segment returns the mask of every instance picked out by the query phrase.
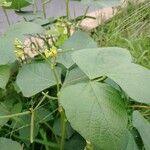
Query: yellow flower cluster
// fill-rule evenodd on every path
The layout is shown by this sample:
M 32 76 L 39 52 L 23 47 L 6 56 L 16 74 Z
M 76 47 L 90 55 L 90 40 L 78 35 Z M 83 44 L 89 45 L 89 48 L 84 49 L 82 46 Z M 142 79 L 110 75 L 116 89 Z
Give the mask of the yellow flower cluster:
M 52 57 L 56 57 L 58 53 L 57 49 L 54 45 L 50 50 L 46 49 L 44 52 L 46 58 Z

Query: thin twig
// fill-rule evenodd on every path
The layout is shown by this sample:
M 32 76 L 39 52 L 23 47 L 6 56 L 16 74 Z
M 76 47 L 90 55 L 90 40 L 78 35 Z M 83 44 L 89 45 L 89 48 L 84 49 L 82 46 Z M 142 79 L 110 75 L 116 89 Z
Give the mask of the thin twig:
M 5 8 L 3 6 L 2 9 L 5 15 L 8 25 L 10 25 L 11 24 L 7 13 Z
M 26 111 L 26 112 L 19 113 L 8 115 L 0 116 L 0 119 L 4 119 L 9 118 L 17 117 L 29 114 L 32 113 L 30 111 Z

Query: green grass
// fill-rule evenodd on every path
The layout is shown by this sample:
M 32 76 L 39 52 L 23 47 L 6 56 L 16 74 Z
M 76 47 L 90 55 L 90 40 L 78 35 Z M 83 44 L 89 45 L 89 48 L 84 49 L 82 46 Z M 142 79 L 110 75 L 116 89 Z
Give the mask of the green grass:
M 147 1 L 144 3 L 136 5 L 130 2 L 129 7 L 119 11 L 118 14 L 109 21 L 106 23 L 93 30 L 92 35 L 99 45 L 99 46 L 103 47 L 110 46 L 116 46 L 125 48 L 129 49 L 134 59 L 134 62 L 141 64 L 146 67 L 150 69 L 150 8 L 150 2 Z

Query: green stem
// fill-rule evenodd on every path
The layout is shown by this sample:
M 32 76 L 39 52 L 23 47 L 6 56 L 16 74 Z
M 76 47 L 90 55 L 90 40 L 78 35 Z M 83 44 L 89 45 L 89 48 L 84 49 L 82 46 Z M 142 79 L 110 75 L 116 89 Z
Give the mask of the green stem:
M 30 133 L 30 142 L 33 143 L 34 141 L 34 111 L 32 107 L 31 109 L 31 120 Z
M 7 21 L 8 25 L 10 25 L 10 21 L 7 13 L 5 8 L 2 7 L 4 13 Z
M 68 20 L 69 18 L 69 0 L 66 0 L 66 16 Z
M 39 103 L 36 105 L 36 107 L 34 108 L 34 112 L 42 103 L 46 99 L 46 94 L 48 94 L 48 92 L 43 94 L 43 92 L 42 93 L 44 96 L 43 96 L 43 98 L 39 101 Z M 45 95 L 44 94 L 45 94 Z
M 32 113 L 29 111 L 24 112 L 15 114 L 14 114 L 2 116 L 0 116 L 0 119 L 3 119 L 16 117 L 26 115 Z
M 47 145 L 51 147 L 52 148 L 56 148 L 54 149 L 59 148 L 59 145 L 50 141 L 47 143 L 43 142 L 42 140 L 36 139 L 35 138 L 34 142 L 37 143 L 44 145 L 46 144 Z M 24 140 L 28 140 L 28 138 L 23 138 L 25 137 L 18 136 L 14 134 L 13 135 L 14 137 L 20 139 Z
M 44 0 L 42 0 L 42 8 L 44 16 L 45 20 L 46 18 L 46 11 L 45 4 Z
M 133 105 L 129 107 L 136 108 L 141 108 L 150 109 L 150 106 L 140 105 Z
M 33 12 L 35 15 L 37 11 L 37 7 L 36 0 L 33 0 Z
M 103 76 L 101 77 L 93 80 L 96 80 L 97 82 L 101 82 L 105 80 L 106 78 L 107 80 L 107 76 Z
M 62 106 L 59 105 L 59 110 L 61 118 L 61 137 L 60 146 L 60 150 L 64 150 L 65 139 L 66 129 L 66 118 L 64 110 L 62 107 Z M 60 80 L 59 80 L 57 71 L 55 69 L 56 65 L 55 62 L 56 61 L 52 62 L 51 68 L 53 71 L 54 75 L 57 85 L 57 97 L 59 93 L 60 92 L 59 83 Z M 59 104 L 59 101 L 58 102 Z
M 60 105 L 60 107 L 61 111 L 60 109 L 61 119 L 61 139 L 60 146 L 60 150 L 64 150 L 65 141 L 66 131 L 66 118 L 65 113 L 62 107 Z
M 93 149 L 90 142 L 86 141 L 87 142 L 86 146 L 86 150 L 93 150 Z
M 89 8 L 89 5 L 86 9 L 84 14 L 79 22 L 79 23 L 77 21 L 77 25 L 78 24 L 80 25 L 83 20 L 83 18 L 84 20 L 88 12 Z
M 57 94 L 58 94 L 60 89 L 59 86 L 59 80 L 58 75 L 55 68 L 55 63 L 54 65 L 53 63 L 51 68 L 53 72 L 57 85 Z
M 56 134 L 55 133 L 53 129 L 47 122 L 43 122 L 51 131 L 54 135 L 57 142 L 58 142 L 58 139 Z
M 26 128 L 30 126 L 30 124 L 26 124 L 28 125 L 25 125 L 13 130 L 5 135 L 6 136 L 10 135 L 8 134 L 13 134 L 13 133 L 18 131 L 24 128 Z
M 43 95 L 47 98 L 51 100 L 57 100 L 59 98 L 51 96 L 46 93 L 42 92 Z

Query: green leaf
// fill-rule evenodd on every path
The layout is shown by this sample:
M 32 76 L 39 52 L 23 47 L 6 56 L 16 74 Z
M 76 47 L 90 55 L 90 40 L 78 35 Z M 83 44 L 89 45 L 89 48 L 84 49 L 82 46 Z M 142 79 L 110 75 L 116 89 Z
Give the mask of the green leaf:
M 9 0 L 11 3 L 12 4 L 8 7 L 6 8 L 9 8 L 19 10 L 24 7 L 29 6 L 31 3 L 31 1 L 27 0 Z
M 24 0 L 27 1 L 29 3 L 34 4 L 34 0 Z
M 127 63 L 115 69 L 110 73 L 106 74 L 119 85 L 131 98 L 139 102 L 150 104 L 150 94 L 149 90 L 150 86 L 150 70 L 147 69 L 139 65 L 131 63 Z
M 38 108 L 35 112 L 36 112 L 35 115 L 35 119 L 36 117 L 35 121 L 38 122 L 42 123 L 48 121 L 52 120 L 53 119 L 52 112 L 46 109 L 41 107 L 42 108 Z
M 13 105 L 13 107 L 11 111 L 12 114 L 19 113 L 22 111 L 22 103 L 20 102 L 18 103 Z
M 9 112 L 6 108 L 4 104 L 1 102 L 0 103 L 0 116 L 8 115 L 9 113 Z M 6 124 L 8 122 L 9 118 L 4 118 L 6 119 L 0 119 L 0 128 Z
M 6 66 L 0 66 L 0 88 L 5 89 L 5 87 L 9 79 L 10 75 L 10 67 L 5 65 Z
M 41 33 L 45 32 L 45 29 L 38 24 L 31 22 L 21 22 L 14 24 L 10 26 L 7 30 L 5 34 L 7 37 L 12 37 L 13 39 L 16 38 L 20 38 L 24 35 L 28 34 L 32 34 Z
M 74 63 L 71 57 L 71 55 L 72 51 L 86 48 L 96 48 L 97 46 L 96 42 L 94 42 L 94 40 L 86 33 L 82 31 L 78 31 L 76 32 L 67 40 L 66 41 L 61 48 L 63 49 L 63 53 L 58 56 L 57 61 L 58 62 L 62 64 L 67 68 L 70 68 Z
M 80 67 L 82 71 L 86 73 L 87 76 L 91 79 L 92 79 L 105 75 L 113 70 L 119 66 L 127 62 L 131 62 L 132 61 L 130 53 L 125 49 L 114 47 L 109 47 L 107 48 L 103 48 L 89 49 L 85 49 L 78 51 L 74 52 L 72 55 L 73 61 Z
M 18 130 L 19 128 L 19 135 L 21 139 L 23 139 L 24 142 L 28 142 L 30 139 L 30 135 L 31 131 L 30 133 L 31 127 L 30 128 L 31 122 L 31 115 L 23 115 L 25 116 L 21 116 L 16 119 L 18 121 L 16 122 L 15 123 L 15 127 L 17 127 L 16 129 Z M 36 137 L 39 131 L 39 124 L 35 122 L 34 121 L 35 128 L 34 126 L 34 131 L 33 135 L 34 133 L 34 138 Z
M 20 97 L 14 90 L 10 85 L 9 87 L 8 85 L 7 90 L 3 90 L 4 93 L 1 95 L 0 96 L 1 96 L 0 99 L 0 116 L 4 116 L 9 115 L 16 113 L 19 113 L 21 110 L 22 104 L 20 102 L 21 102 Z M 0 127 L 1 127 L 7 123 L 10 118 L 2 118 L 4 119 L 0 119 Z M 19 104 L 18 102 L 19 101 Z
M 150 150 L 150 123 L 139 113 L 141 112 L 135 111 L 133 113 L 133 126 L 137 129 L 141 136 L 146 150 Z
M 14 47 L 13 42 L 15 41 L 11 41 L 8 37 L 4 36 L 1 36 L 0 39 L 1 43 L 0 41 L 0 65 L 3 65 L 13 63 L 16 59 Z
M 53 130 L 55 134 L 56 135 L 61 137 L 61 118 L 58 118 L 54 120 L 53 129 Z M 65 139 L 70 139 L 72 137 L 75 132 L 70 125 L 70 124 L 67 120 L 66 125 L 66 134 Z
M 61 91 L 60 93 L 60 97 L 59 98 L 60 102 L 64 108 L 68 119 L 71 124 L 71 126 L 87 140 L 91 142 L 98 150 L 101 149 L 109 149 L 113 150 L 120 149 L 121 147 L 122 139 L 124 136 L 126 132 L 127 120 L 127 113 L 123 101 L 119 92 L 108 85 L 96 82 L 89 81 L 89 82 L 80 83 L 64 87 Z
M 128 131 L 126 136 L 125 137 L 124 142 L 123 140 L 123 145 L 121 149 L 122 150 L 139 150 L 137 145 L 131 133 Z
M 5 33 L 0 39 L 1 43 L 0 41 L 0 65 L 2 65 L 14 62 L 16 59 L 15 52 L 15 48 L 14 43 L 16 38 L 19 38 L 20 40 L 24 40 L 26 34 L 30 34 L 43 33 L 45 31 L 44 28 L 43 28 L 39 25 L 35 23 L 27 22 L 21 22 L 17 23 L 9 27 L 7 31 Z
M 19 133 L 20 137 L 25 139 L 24 141 L 26 142 L 30 140 L 30 129 L 31 119 L 31 115 L 29 114 L 30 115 L 21 116 L 16 118 L 15 120 L 18 120 L 14 123 L 16 128 L 14 129 L 19 129 Z M 39 124 L 44 122 L 49 121 L 53 119 L 52 114 L 52 112 L 42 107 L 41 107 L 37 109 L 34 114 L 34 122 L 35 126 L 34 131 L 34 137 L 36 137 L 39 131 Z
M 22 92 L 25 97 L 30 97 L 42 91 L 43 90 L 48 88 L 56 84 L 56 81 L 54 77 L 53 73 L 50 68 L 49 64 L 48 64 L 44 62 L 37 62 L 39 63 L 34 62 L 30 64 L 25 64 L 20 70 L 18 75 L 17 78 L 16 82 L 18 86 Z
M 84 150 L 85 146 L 86 146 L 86 142 L 79 134 L 75 134 L 75 135 L 65 142 L 65 150 Z
M 121 0 L 81 0 L 82 3 L 87 5 L 90 6 L 94 6 L 98 8 L 111 7 L 117 6 L 121 4 Z
M 10 139 L 5 138 L 1 137 L 0 140 L 0 149 L 3 150 L 23 150 L 22 146 L 17 142 Z
M 150 93 L 148 89 L 149 89 L 150 85 L 150 71 L 147 69 L 139 65 L 133 64 L 132 61 L 130 53 L 125 49 L 113 47 L 111 48 L 106 48 L 90 49 L 86 49 L 79 51 L 77 51 L 72 54 L 74 62 L 78 65 L 83 72 L 91 79 L 97 78 L 101 76 L 107 76 L 113 80 L 133 99 L 140 102 L 150 104 Z
M 87 76 L 77 67 L 73 69 L 68 72 L 66 76 L 65 80 L 63 84 L 63 86 L 67 86 L 73 84 L 74 84 L 85 81 L 89 80 Z
M 119 91 L 121 91 L 121 89 L 118 84 L 109 78 L 107 78 L 103 81 L 113 87 L 115 89 Z
M 85 32 L 81 31 L 78 31 L 76 32 L 63 44 L 61 48 L 65 51 L 68 50 L 78 50 L 88 48 L 95 48 L 97 47 L 97 43 Z

